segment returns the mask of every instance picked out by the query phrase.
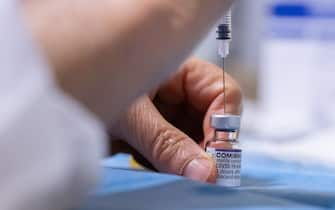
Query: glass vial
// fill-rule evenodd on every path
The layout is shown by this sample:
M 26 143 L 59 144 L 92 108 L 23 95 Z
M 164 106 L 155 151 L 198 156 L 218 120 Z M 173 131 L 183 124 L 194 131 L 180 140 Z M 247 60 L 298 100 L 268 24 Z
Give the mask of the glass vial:
M 211 126 L 215 129 L 215 133 L 213 139 L 207 143 L 206 148 L 206 152 L 212 156 L 216 163 L 218 174 L 218 184 L 222 186 L 229 187 L 237 187 L 241 185 L 241 159 L 242 151 L 239 144 L 238 137 L 239 132 L 240 128 L 240 116 L 234 115 L 212 115 L 211 120 Z

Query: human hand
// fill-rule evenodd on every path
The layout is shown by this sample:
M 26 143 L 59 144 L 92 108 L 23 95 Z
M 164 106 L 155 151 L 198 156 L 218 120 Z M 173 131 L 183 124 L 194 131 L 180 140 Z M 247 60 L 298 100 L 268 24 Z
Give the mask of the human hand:
M 214 182 L 217 176 L 215 164 L 211 158 L 205 153 L 203 147 L 207 141 L 214 137 L 213 130 L 210 126 L 210 116 L 215 113 L 222 113 L 225 111 L 232 114 L 240 114 L 241 110 L 241 91 L 237 83 L 230 77 L 226 74 L 226 92 L 223 94 L 223 71 L 218 67 L 201 60 L 195 59 L 190 59 L 181 67 L 179 71 L 153 94 L 142 97 L 135 102 L 116 126 L 111 131 L 112 135 L 123 139 L 142 154 L 145 158 L 151 162 L 156 169 L 163 172 L 171 173 L 185 176 L 195 180 L 202 181 Z M 224 94 L 226 101 L 226 110 L 223 110 Z M 202 147 L 197 144 L 198 142 Z

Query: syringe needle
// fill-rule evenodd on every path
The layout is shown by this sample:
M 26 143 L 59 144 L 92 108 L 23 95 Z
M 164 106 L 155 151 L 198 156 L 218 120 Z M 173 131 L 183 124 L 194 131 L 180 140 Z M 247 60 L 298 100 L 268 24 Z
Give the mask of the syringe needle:
M 226 87 L 225 72 L 225 60 L 223 57 L 222 62 L 223 78 L 223 99 L 224 101 L 223 100 L 224 115 L 226 112 Z

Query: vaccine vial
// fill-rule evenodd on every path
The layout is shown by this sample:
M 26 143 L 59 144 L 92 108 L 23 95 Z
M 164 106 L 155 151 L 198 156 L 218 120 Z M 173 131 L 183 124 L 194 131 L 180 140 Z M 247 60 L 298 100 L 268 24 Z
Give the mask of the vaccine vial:
M 240 116 L 236 115 L 211 115 L 211 125 L 215 130 L 214 136 L 211 141 L 208 142 L 206 146 L 206 152 L 211 155 L 214 160 L 215 160 L 218 174 L 218 184 L 222 186 L 229 187 L 237 187 L 241 185 L 241 159 L 242 151 L 239 144 L 238 138 L 240 127 Z

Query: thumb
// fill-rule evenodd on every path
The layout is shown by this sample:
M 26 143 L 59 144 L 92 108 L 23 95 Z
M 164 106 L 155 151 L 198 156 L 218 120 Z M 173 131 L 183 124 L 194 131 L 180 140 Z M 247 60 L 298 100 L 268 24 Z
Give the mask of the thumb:
M 217 175 L 215 163 L 205 151 L 190 138 L 185 134 L 173 126 L 163 118 L 150 99 L 146 96 L 139 99 L 129 110 L 126 117 L 121 123 L 121 128 L 122 136 L 127 140 L 129 144 L 135 148 L 146 158 L 152 163 L 155 168 L 162 172 L 182 175 L 194 180 L 208 182 L 215 182 Z

